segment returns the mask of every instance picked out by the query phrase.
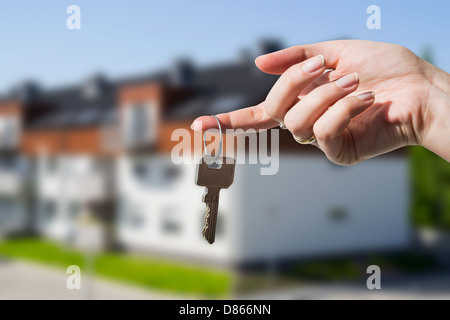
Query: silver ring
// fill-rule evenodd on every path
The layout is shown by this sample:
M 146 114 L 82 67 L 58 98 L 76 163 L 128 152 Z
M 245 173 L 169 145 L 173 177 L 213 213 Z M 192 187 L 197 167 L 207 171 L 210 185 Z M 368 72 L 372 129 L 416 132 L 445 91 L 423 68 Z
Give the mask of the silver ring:
M 215 129 L 209 129 L 204 132 L 203 136 L 203 140 L 205 156 L 210 157 L 212 162 L 216 162 L 220 157 L 222 152 L 223 136 L 219 119 L 215 115 L 211 115 L 212 118 L 213 116 L 216 120 L 217 121 L 220 135 L 220 139 L 218 149 L 218 150 L 213 158 L 212 155 L 208 154 L 206 142 L 206 133 L 211 130 L 217 130 Z
M 297 143 L 302 144 L 310 144 L 316 141 L 315 135 L 313 134 L 310 138 L 306 139 L 302 139 L 294 136 L 293 137 Z
M 281 122 L 280 121 L 279 126 L 282 130 L 287 130 L 287 128 L 283 122 Z

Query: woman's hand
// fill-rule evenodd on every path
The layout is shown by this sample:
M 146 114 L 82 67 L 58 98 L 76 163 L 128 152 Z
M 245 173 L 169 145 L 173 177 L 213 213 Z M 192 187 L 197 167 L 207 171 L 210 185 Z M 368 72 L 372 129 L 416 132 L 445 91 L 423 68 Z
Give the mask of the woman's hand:
M 282 121 L 293 135 L 300 139 L 308 139 L 314 134 L 316 138 L 314 144 L 322 150 L 330 160 L 338 164 L 350 165 L 389 151 L 408 145 L 422 145 L 449 161 L 450 161 L 450 78 L 448 74 L 421 59 L 409 50 L 398 45 L 358 40 L 340 40 L 293 47 L 258 57 L 255 64 L 265 73 L 282 74 L 269 93 L 265 101 L 256 106 L 218 115 L 223 128 L 266 129 L 276 126 Z M 210 117 L 199 117 L 192 123 L 192 130 L 205 130 L 216 127 L 216 121 Z

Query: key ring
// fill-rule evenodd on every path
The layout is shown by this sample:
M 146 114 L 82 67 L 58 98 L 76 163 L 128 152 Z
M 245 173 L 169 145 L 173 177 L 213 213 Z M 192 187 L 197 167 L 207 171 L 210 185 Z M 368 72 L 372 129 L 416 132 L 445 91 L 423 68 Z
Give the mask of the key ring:
M 204 132 L 203 136 L 203 140 L 205 156 L 211 158 L 211 162 L 213 163 L 217 161 L 220 157 L 222 152 L 223 136 L 219 119 L 215 115 L 211 115 L 211 117 L 215 118 L 218 124 L 220 136 L 220 139 L 218 149 L 214 157 L 210 154 L 208 154 L 206 142 L 206 134 L 208 130 Z

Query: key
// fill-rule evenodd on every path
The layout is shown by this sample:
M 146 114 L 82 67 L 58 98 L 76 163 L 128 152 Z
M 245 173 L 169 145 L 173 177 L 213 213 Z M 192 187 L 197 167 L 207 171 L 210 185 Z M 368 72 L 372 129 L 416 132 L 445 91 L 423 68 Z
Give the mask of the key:
M 206 187 L 207 189 L 203 197 L 203 202 L 205 202 L 207 207 L 204 220 L 205 224 L 202 230 L 202 235 L 210 244 L 214 243 L 218 210 L 219 194 L 221 189 L 226 189 L 232 184 L 234 177 L 235 159 L 231 158 L 221 157 L 218 161 L 208 165 L 203 156 L 197 167 L 196 182 L 197 185 Z

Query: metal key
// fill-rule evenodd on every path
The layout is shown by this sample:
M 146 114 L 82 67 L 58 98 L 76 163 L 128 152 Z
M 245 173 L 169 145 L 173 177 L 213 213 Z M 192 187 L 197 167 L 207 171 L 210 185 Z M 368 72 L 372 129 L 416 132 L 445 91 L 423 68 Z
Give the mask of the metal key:
M 207 189 L 203 197 L 203 202 L 205 202 L 207 207 L 204 219 L 205 224 L 202 231 L 203 236 L 211 245 L 215 240 L 215 236 L 218 208 L 219 194 L 221 189 L 226 189 L 232 184 L 234 177 L 235 159 L 222 157 L 217 161 L 208 166 L 205 157 L 202 157 L 197 167 L 196 184 L 200 186 L 205 186 Z

